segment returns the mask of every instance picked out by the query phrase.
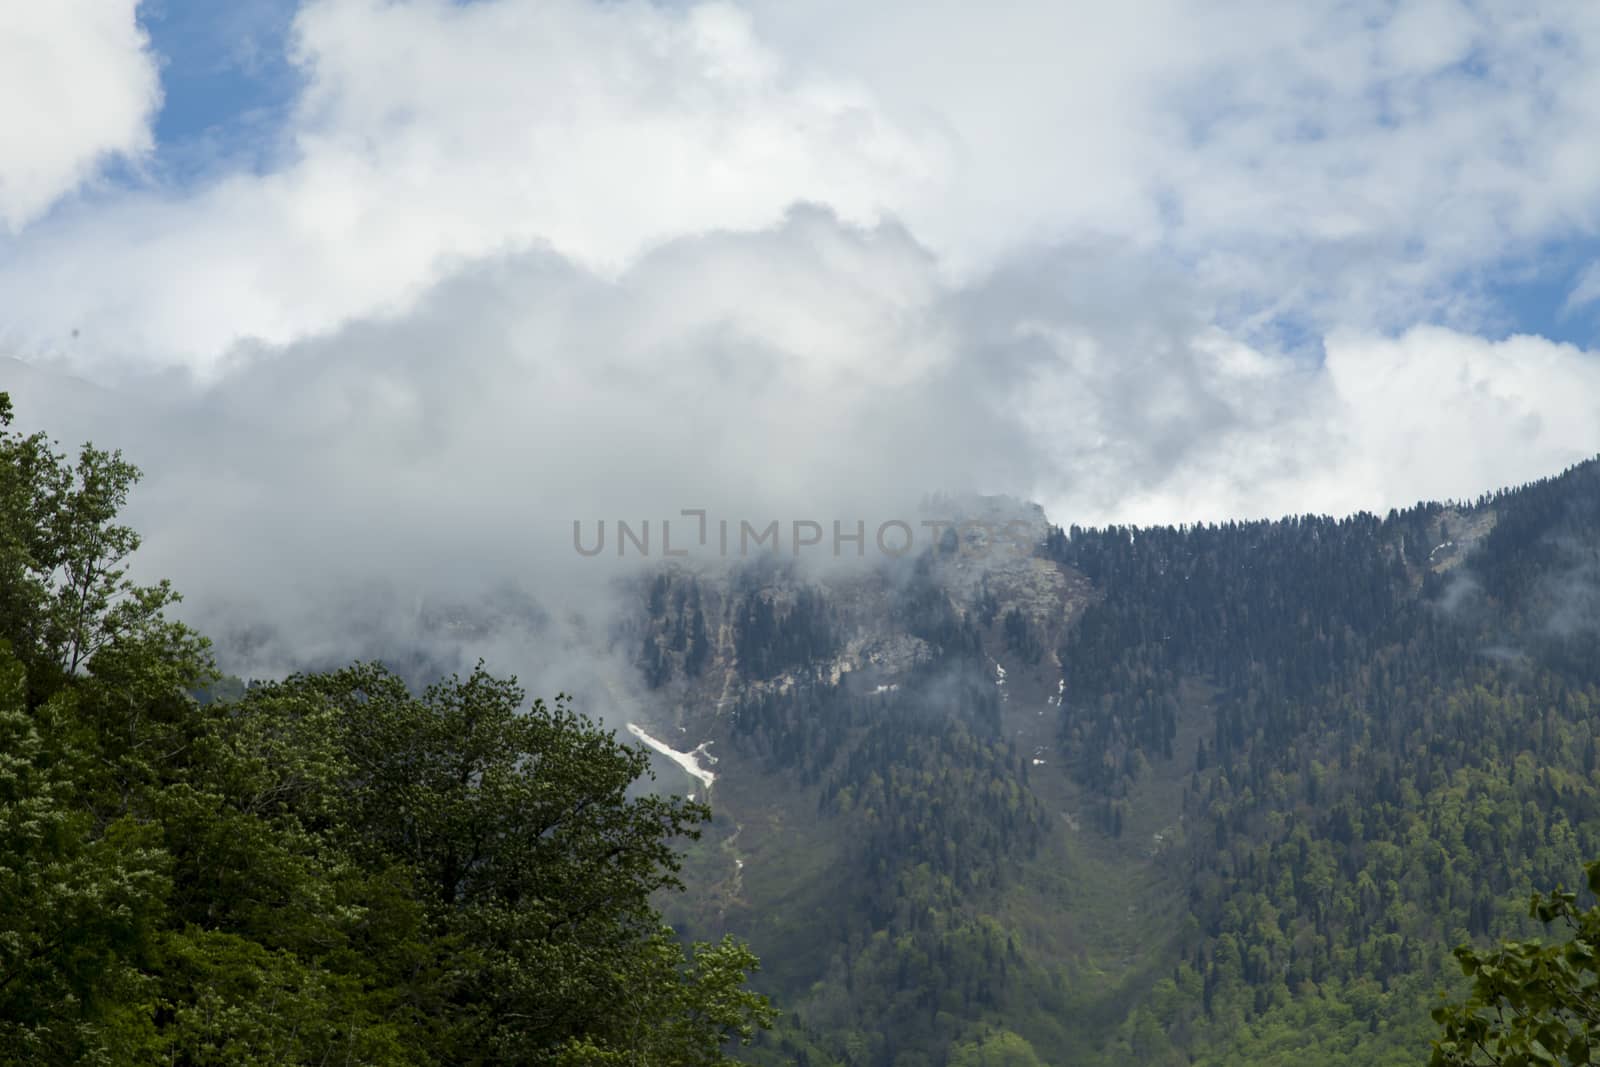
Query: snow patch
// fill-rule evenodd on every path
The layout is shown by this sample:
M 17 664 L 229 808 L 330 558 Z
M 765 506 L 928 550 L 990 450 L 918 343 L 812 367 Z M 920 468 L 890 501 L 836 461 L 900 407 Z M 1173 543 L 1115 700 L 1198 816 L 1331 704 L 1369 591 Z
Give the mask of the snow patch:
M 630 732 L 648 746 L 679 765 L 687 774 L 699 781 L 709 790 L 714 782 L 715 774 L 706 766 L 702 766 L 702 760 L 707 764 L 714 764 L 717 760 L 705 750 L 710 742 L 703 743 L 688 753 L 679 752 L 653 737 L 635 723 L 628 723 L 627 727 Z

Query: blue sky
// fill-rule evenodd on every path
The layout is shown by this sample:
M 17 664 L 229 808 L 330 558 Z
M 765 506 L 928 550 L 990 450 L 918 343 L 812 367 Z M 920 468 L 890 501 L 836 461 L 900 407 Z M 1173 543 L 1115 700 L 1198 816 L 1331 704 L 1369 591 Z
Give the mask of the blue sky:
M 160 78 L 165 99 L 152 127 L 157 147 L 154 163 L 157 172 L 175 181 L 191 180 L 224 166 L 260 167 L 269 163 L 288 112 L 301 82 L 287 55 L 291 24 L 298 4 L 293 0 L 240 0 L 218 4 L 216 0 L 144 0 L 138 11 L 139 24 L 149 36 L 152 50 L 161 57 Z
M 1486 283 L 1504 313 L 1500 333 L 1517 332 L 1534 334 L 1588 349 L 1600 347 L 1600 304 L 1589 302 L 1573 306 L 1568 303 L 1575 286 L 1592 264 L 1600 260 L 1600 241 L 1582 235 L 1549 242 L 1530 256 L 1512 259 L 1488 269 Z

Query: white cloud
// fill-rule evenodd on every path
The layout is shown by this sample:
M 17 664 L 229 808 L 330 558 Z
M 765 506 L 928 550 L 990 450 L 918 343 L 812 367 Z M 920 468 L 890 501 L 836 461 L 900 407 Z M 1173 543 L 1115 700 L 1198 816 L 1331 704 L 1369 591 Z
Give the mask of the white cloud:
M 124 446 L 152 472 L 138 515 L 151 531 L 147 566 L 193 590 L 200 619 L 267 618 L 252 655 L 338 654 L 359 619 L 411 626 L 415 599 L 533 588 L 548 601 L 571 599 L 570 519 L 658 516 L 701 505 L 755 518 L 897 511 L 925 488 L 976 488 L 1038 496 L 1059 522 L 1169 521 L 1390 507 L 1540 477 L 1597 449 L 1597 355 L 1535 338 L 1483 339 L 1479 278 L 1498 258 L 1594 229 L 1600 201 L 1600 10 L 1589 6 L 1393 5 L 944 3 L 590 3 L 583 0 L 308 0 L 295 23 L 304 85 L 277 170 L 218 174 L 196 189 L 142 189 L 73 206 L 0 245 L 0 346 L 41 363 L 55 357 L 130 391 L 57 404 L 35 375 L 18 388 L 24 418 Z M 1307 340 L 1286 353 L 1266 328 L 1286 316 Z
M 900 210 L 913 230 L 940 252 L 995 257 L 1022 243 L 1109 235 L 1193 265 L 1201 277 L 1227 293 L 1332 324 L 1351 315 L 1396 326 L 1439 310 L 1457 276 L 1545 238 L 1594 231 L 1600 202 L 1600 10 L 1591 5 L 1287 4 L 1251 0 L 1222 4 L 1071 5 L 1044 3 L 823 5 L 757 0 L 756 24 L 773 46 L 801 63 L 857 74 L 891 116 L 934 115 L 951 141 L 954 170 L 946 184 L 917 189 Z
M 607 602 L 608 560 L 582 560 L 572 551 L 572 521 L 653 522 L 697 506 L 738 523 L 913 516 L 920 494 L 939 484 L 1027 487 L 1028 447 L 1003 406 L 1006 389 L 955 358 L 962 326 L 930 256 L 898 228 L 856 229 L 809 208 L 767 231 L 688 238 L 655 251 L 611 281 L 549 253 L 527 253 L 472 267 L 427 294 L 411 312 L 288 346 L 243 353 L 227 374 L 201 390 L 165 375 L 104 395 L 32 373 L 14 385 L 20 419 L 70 440 L 115 441 L 149 472 L 131 517 L 148 535 L 140 566 L 194 592 L 186 611 L 216 637 L 239 669 L 282 670 L 295 657 L 343 657 L 370 638 L 376 647 L 417 638 L 418 605 L 536 603 L 559 618 L 580 604 L 592 615 Z M 680 520 L 674 535 L 681 547 L 692 524 Z M 534 669 L 525 639 L 517 666 Z
M 1183 369 L 1186 381 L 1167 378 L 1140 394 L 1157 407 L 1140 418 L 1119 417 L 1113 404 L 1091 404 L 1090 434 L 1127 435 L 1100 446 L 1072 419 L 1052 423 L 1071 428 L 1047 441 L 1059 480 L 1037 490 L 1057 521 L 1161 523 L 1385 510 L 1437 499 L 1471 500 L 1484 492 L 1546 477 L 1595 454 L 1600 445 L 1600 353 L 1524 335 L 1494 342 L 1442 327 L 1420 327 L 1389 337 L 1348 330 L 1328 337 L 1324 364 L 1312 367 L 1262 355 L 1223 336 L 1196 336 L 1182 358 L 1161 361 Z M 1083 393 L 1079 377 L 1055 370 L 1045 402 Z M 1087 456 L 1090 476 L 1076 480 Z M 1123 372 L 1136 381 L 1143 376 L 1137 368 Z
M 150 148 L 149 123 L 160 100 L 158 74 L 145 37 L 135 21 L 136 0 L 51 0 L 43 3 L 16 2 L 0 5 L 0 228 L 16 231 L 44 213 L 51 205 L 90 179 L 109 155 L 136 155 Z
M 402 309 L 449 270 L 483 256 L 542 246 L 612 275 L 649 247 L 686 233 L 772 225 L 796 200 L 819 199 L 844 218 L 871 223 L 901 187 L 925 179 L 939 148 L 886 125 L 867 96 L 848 81 L 807 79 L 756 40 L 744 13 L 719 2 L 671 12 L 639 1 L 597 5 L 586 0 L 380 3 L 369 0 L 312 0 L 297 17 L 297 59 L 308 82 L 288 131 L 297 152 L 281 171 L 227 176 L 196 192 L 135 195 L 33 235 L 0 264 L 0 298 L 26 301 L 34 311 L 13 345 L 40 353 L 78 329 L 84 362 L 141 359 L 211 366 L 241 337 L 286 343 L 364 316 Z
M 1600 355 L 1530 337 L 1491 342 L 1441 327 L 1394 335 L 1335 333 L 1320 364 L 1289 359 L 1244 343 L 1204 320 L 1180 279 L 1098 245 L 1053 251 L 970 286 L 949 286 L 931 256 L 898 227 L 856 228 L 809 208 L 766 231 L 684 237 L 609 280 L 550 253 L 525 253 L 478 265 L 428 292 L 411 311 L 287 346 L 254 348 L 205 388 L 167 374 L 108 393 L 29 372 L 14 384 L 21 418 L 63 437 L 118 443 L 150 472 L 131 517 L 149 536 L 140 567 L 189 591 L 188 616 L 216 638 L 234 669 L 261 672 L 395 648 L 427 648 L 434 666 L 487 651 L 549 689 L 620 675 L 574 652 L 587 638 L 540 629 L 578 606 L 602 615 L 613 568 L 573 553 L 571 521 L 662 520 L 693 506 L 736 521 L 914 518 L 917 498 L 930 489 L 998 491 L 1040 499 L 1058 523 L 1168 522 L 1399 507 L 1425 497 L 1464 496 L 1549 474 L 1593 451 L 1600 418 Z
M 1288 314 L 1317 328 L 1359 325 L 1398 329 L 1427 318 L 1473 329 L 1487 309 L 1458 281 L 1545 240 L 1595 232 L 1600 184 L 1600 9 L 1586 4 L 1515 6 L 1230 3 L 1079 6 L 1017 0 L 994 4 L 713 2 L 684 6 L 532 0 L 308 0 L 297 20 L 295 54 L 306 88 L 283 133 L 292 149 L 276 171 L 218 176 L 203 188 L 126 194 L 39 228 L 0 253 L 0 299 L 31 309 L 2 341 L 31 356 L 58 354 L 75 328 L 77 362 L 161 361 L 210 368 L 241 337 L 282 343 L 405 306 L 454 267 L 486 255 L 544 246 L 612 277 L 648 249 L 686 234 L 772 226 L 795 201 L 815 201 L 857 224 L 898 219 L 935 255 L 946 278 L 975 280 L 1025 249 L 1106 240 L 1190 272 L 1215 315 L 1240 328 Z

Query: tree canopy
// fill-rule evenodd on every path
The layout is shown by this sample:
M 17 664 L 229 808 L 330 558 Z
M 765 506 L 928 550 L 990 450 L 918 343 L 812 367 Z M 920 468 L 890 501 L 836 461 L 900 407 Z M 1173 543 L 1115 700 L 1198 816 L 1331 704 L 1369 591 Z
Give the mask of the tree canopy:
M 769 1003 L 744 985 L 757 960 L 735 940 L 683 947 L 652 907 L 652 894 L 678 885 L 677 843 L 697 836 L 706 807 L 628 788 L 648 771 L 647 758 L 559 698 L 527 704 L 515 682 L 478 669 L 416 693 L 377 663 L 252 686 L 235 700 L 196 699 L 218 680 L 204 639 L 162 614 L 176 596 L 168 585 L 138 586 L 126 577 L 138 536 L 116 519 L 140 472 L 118 454 L 84 446 L 73 463 L 46 437 L 12 432 L 10 398 L 0 392 L 0 1061 L 36 1063 L 297 1064 L 712 1064 L 773 1019 Z
M 1533 896 L 1529 916 L 1566 932 L 1565 943 L 1549 944 L 1539 940 L 1511 940 L 1485 952 L 1465 944 L 1455 953 L 1471 984 L 1470 994 L 1462 1003 L 1443 1006 L 1433 1013 L 1442 1030 L 1429 1063 L 1434 1067 L 1471 1067 L 1478 1064 L 1499 1067 L 1573 1067 L 1590 1064 L 1600 1041 L 1600 907 L 1578 909 L 1576 893 L 1559 890 Z M 1591 894 L 1600 893 L 1600 861 L 1586 866 L 1587 887 Z

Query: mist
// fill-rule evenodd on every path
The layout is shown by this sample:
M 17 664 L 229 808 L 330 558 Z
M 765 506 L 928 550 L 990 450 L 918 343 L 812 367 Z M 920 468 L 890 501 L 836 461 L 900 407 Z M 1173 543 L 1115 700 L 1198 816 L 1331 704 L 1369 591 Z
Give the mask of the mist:
M 1382 451 L 1444 449 L 1473 432 L 1471 408 L 1386 427 L 1374 405 L 1354 407 L 1338 353 L 1320 366 L 1226 341 L 1198 314 L 1199 294 L 1143 261 L 1090 246 L 1033 255 L 969 285 L 945 281 L 934 256 L 901 226 L 853 227 L 822 208 L 799 207 L 771 230 L 690 237 L 664 246 L 611 280 L 547 251 L 509 255 L 460 269 L 402 314 L 364 320 L 288 345 L 239 342 L 212 373 L 134 368 L 96 383 L 16 363 L 10 375 L 22 425 L 122 449 L 146 471 L 128 518 L 146 537 L 136 573 L 172 578 L 186 597 L 181 616 L 212 637 L 225 670 L 260 677 L 362 657 L 389 658 L 417 676 L 470 667 L 479 655 L 538 689 L 630 695 L 637 679 L 607 641 L 639 568 L 661 563 L 665 530 L 702 565 L 719 564 L 718 525 L 733 531 L 779 524 L 778 555 L 818 568 L 882 557 L 874 533 L 896 519 L 925 539 L 928 493 L 985 493 L 1043 502 L 1055 522 L 1176 521 L 1395 506 L 1435 490 L 1469 491 L 1540 472 L 1588 444 L 1581 405 L 1567 421 L 1548 420 L 1515 455 L 1473 444 L 1487 460 L 1444 478 L 1427 464 L 1399 471 L 1378 462 Z M 1392 341 L 1398 363 L 1441 359 L 1437 332 Z M 1586 356 L 1557 350 L 1546 362 L 1558 379 L 1596 373 Z M 654 530 L 653 559 L 620 541 L 618 525 Z M 816 523 L 821 544 L 799 551 L 791 544 L 796 523 Z M 610 532 L 602 553 L 578 552 L 573 524 L 591 548 L 602 521 Z M 867 536 L 834 552 L 833 524 Z M 698 545 L 698 516 L 705 511 L 709 541 Z
M 1174 8 L 1155 20 L 1021 3 L 1000 12 L 898 5 L 816 21 L 779 6 L 308 0 L 259 42 L 283 77 L 273 108 L 156 138 L 160 57 L 127 10 L 84 60 L 110 80 L 58 122 L 36 161 L 0 159 L 0 360 L 23 427 L 121 448 L 147 472 L 127 517 L 145 536 L 138 574 L 172 577 L 227 670 L 258 676 L 379 654 L 430 672 L 487 658 L 541 689 L 623 687 L 629 672 L 603 649 L 638 559 L 615 557 L 617 523 L 681 538 L 697 520 L 783 529 L 816 522 L 826 538 L 801 564 L 832 567 L 831 528 L 875 530 L 891 519 L 917 525 L 927 493 L 999 494 L 1040 503 L 1057 524 L 1172 523 L 1386 509 L 1540 478 L 1600 450 L 1600 362 L 1590 344 L 1505 326 L 1518 312 L 1508 285 L 1589 209 L 1594 160 L 1564 157 L 1568 181 L 1533 163 L 1600 130 L 1592 65 L 1559 44 L 1600 28 L 1568 11 L 1561 35 L 1487 11 L 1442 28 L 1389 13 L 1347 22 L 1243 5 L 1224 16 Z M 1593 295 L 1577 249 L 1558 325 L 1579 338 Z M 88 39 L 65 13 L 46 27 L 64 50 Z M 1460 61 L 1467 55 L 1532 78 L 1477 79 Z M 576 552 L 572 530 L 612 531 L 599 556 Z M 1504 144 L 1490 167 L 1461 169 L 1459 159 Z M 1002 41 L 1028 62 L 997 66 Z M 1393 107 L 1373 113 L 1374 84 Z

